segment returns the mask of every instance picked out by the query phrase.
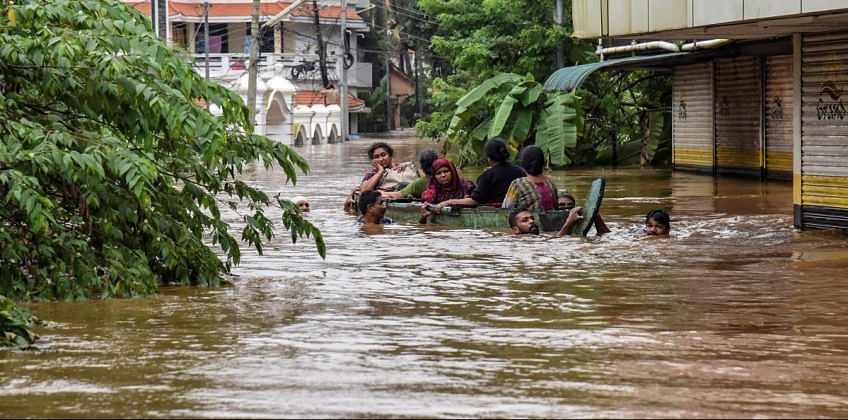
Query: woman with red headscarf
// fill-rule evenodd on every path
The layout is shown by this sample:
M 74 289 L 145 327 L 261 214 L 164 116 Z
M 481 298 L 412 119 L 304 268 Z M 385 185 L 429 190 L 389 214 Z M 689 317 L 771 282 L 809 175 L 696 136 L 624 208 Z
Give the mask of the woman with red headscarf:
M 460 179 L 457 170 L 452 162 L 448 159 L 440 158 L 435 161 L 432 165 L 432 173 L 426 190 L 422 195 L 423 202 L 432 203 L 439 203 L 451 199 L 460 199 L 469 197 L 475 188 L 475 184 L 469 181 Z

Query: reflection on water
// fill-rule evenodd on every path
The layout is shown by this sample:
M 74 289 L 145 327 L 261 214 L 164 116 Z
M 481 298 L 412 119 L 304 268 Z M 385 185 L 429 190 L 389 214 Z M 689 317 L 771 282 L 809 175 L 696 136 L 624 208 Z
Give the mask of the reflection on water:
M 517 238 L 506 232 L 395 225 L 367 234 L 341 209 L 343 198 L 367 168 L 367 140 L 346 144 L 300 149 L 314 170 L 294 187 L 283 185 L 283 173 L 257 168 L 245 178 L 267 191 L 308 196 L 313 208 L 309 217 L 323 230 L 328 246 L 327 261 L 319 259 L 310 241 L 291 244 L 283 231 L 259 258 L 246 248 L 232 287 L 215 289 L 173 288 L 153 298 L 30 305 L 37 315 L 54 322 L 40 331 L 49 341 L 41 352 L 0 352 L 0 412 L 4 416 L 547 416 L 844 416 L 848 409 L 846 381 L 848 338 L 844 309 L 848 299 L 848 242 L 840 232 L 795 232 L 791 227 L 791 185 L 654 170 L 622 169 L 575 170 L 556 173 L 557 186 L 582 198 L 593 177 L 605 176 L 608 188 L 601 211 L 614 233 L 600 238 Z M 668 209 L 674 228 L 669 239 L 627 234 L 653 208 Z M 424 141 L 397 141 L 396 159 L 416 159 L 419 151 L 432 145 Z M 465 177 L 475 179 L 478 172 L 465 169 Z

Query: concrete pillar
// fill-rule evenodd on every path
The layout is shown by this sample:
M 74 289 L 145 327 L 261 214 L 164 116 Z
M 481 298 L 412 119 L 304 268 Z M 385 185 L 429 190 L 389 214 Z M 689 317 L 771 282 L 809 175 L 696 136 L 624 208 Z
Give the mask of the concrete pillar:
M 186 50 L 193 54 L 196 53 L 196 44 L 197 40 L 195 34 L 197 33 L 198 25 L 193 22 L 186 22 L 186 29 L 187 41 Z
M 281 26 L 283 24 L 279 24 L 274 25 L 274 50 L 275 54 L 283 54 L 283 44 Z
M 793 46 L 793 113 L 792 117 L 793 121 L 792 125 L 793 129 L 793 212 L 794 226 L 798 228 L 802 228 L 802 113 L 802 36 L 799 34 L 793 34 L 792 42 Z

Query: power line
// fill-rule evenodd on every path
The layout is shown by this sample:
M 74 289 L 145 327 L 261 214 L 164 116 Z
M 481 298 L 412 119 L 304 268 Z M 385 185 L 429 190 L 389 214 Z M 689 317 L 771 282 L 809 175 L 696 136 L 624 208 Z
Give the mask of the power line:
M 393 13 L 405 16 L 411 19 L 417 20 L 420 22 L 427 23 L 435 25 L 441 25 L 437 20 L 431 20 L 429 15 L 422 12 L 416 12 L 421 14 L 417 16 L 409 13 L 416 11 L 411 11 L 411 9 L 406 9 L 396 4 L 392 7 L 396 9 L 406 10 L 406 13 L 396 10 L 393 11 Z

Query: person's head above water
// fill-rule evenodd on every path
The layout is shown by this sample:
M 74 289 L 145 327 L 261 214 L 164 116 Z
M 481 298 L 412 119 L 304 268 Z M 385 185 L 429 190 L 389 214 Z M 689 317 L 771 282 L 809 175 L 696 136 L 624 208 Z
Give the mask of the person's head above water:
M 540 147 L 533 145 L 524 148 L 521 153 L 518 164 L 523 168 L 528 175 L 538 176 L 542 174 L 545 164 L 545 155 L 543 151 Z
M 368 150 L 368 154 L 369 158 L 378 163 L 385 168 L 391 168 L 392 164 L 392 160 L 394 152 L 392 148 L 385 142 L 375 142 L 370 146 Z
M 668 235 L 670 231 L 670 216 L 665 211 L 657 209 L 649 212 L 646 216 L 646 230 L 648 235 Z
M 559 194 L 558 202 L 559 206 L 568 208 L 569 207 L 573 207 L 576 205 L 576 201 L 573 195 L 567 192 L 564 192 Z
M 419 160 L 420 165 L 426 176 L 432 176 L 432 166 L 434 162 L 438 159 L 438 155 L 436 151 L 432 149 L 427 149 L 422 151 L 420 155 Z
M 363 193 L 359 197 L 359 202 L 357 206 L 359 208 L 359 212 L 366 221 L 369 219 L 378 220 L 382 219 L 386 214 L 386 205 L 383 201 L 383 197 L 378 190 L 371 190 Z
M 432 165 L 432 176 L 438 185 L 442 188 L 450 190 L 454 189 L 459 183 L 458 173 L 454 165 L 447 159 L 441 158 L 443 159 L 437 159 Z
M 515 234 L 531 234 L 538 235 L 540 232 L 538 226 L 535 222 L 534 214 L 526 208 L 520 207 L 522 208 L 516 208 L 511 211 L 509 215 L 509 225 Z
M 301 213 L 306 213 L 310 211 L 310 205 L 306 198 L 302 196 L 296 196 L 298 197 L 294 197 L 291 201 L 298 205 L 301 211 Z
M 499 138 L 491 138 L 484 144 L 484 148 L 486 156 L 493 165 L 496 164 L 507 161 L 509 158 L 509 152 L 505 142 Z
M 382 201 L 382 196 L 380 192 L 375 190 L 371 190 L 361 194 L 358 204 L 358 208 L 363 217 L 369 215 L 369 213 L 379 219 L 383 217 L 387 210 Z

